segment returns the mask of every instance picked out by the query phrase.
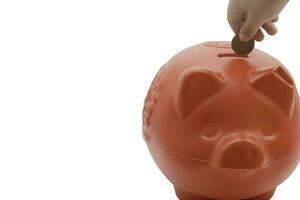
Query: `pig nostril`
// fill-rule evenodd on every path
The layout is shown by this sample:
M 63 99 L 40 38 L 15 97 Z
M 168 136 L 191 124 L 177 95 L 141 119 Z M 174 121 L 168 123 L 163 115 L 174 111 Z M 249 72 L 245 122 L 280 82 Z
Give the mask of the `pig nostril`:
M 262 165 L 264 158 L 263 153 L 259 148 L 258 146 L 247 141 L 238 141 L 240 142 L 235 142 L 231 144 L 227 147 L 224 150 L 221 156 L 220 163 L 219 163 L 222 168 L 235 169 L 254 169 L 258 168 Z

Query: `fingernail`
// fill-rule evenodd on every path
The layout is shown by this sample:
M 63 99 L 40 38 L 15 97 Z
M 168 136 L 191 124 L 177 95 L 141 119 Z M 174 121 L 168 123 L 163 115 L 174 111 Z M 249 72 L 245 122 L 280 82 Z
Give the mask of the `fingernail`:
M 243 33 L 240 33 L 239 36 L 240 40 L 243 41 L 248 41 L 249 39 L 247 35 Z

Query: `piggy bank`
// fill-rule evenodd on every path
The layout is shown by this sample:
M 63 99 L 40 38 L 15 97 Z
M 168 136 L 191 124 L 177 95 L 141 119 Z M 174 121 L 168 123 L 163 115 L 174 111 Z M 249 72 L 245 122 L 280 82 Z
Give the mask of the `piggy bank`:
M 207 42 L 187 49 L 176 55 L 159 70 L 149 90 L 145 100 L 143 112 L 143 135 L 154 161 L 163 173 L 174 186 L 177 197 L 181 200 L 207 200 L 211 199 L 226 200 L 271 200 L 277 186 L 287 179 L 295 169 L 299 161 L 300 141 L 299 97 L 294 80 L 289 72 L 279 61 L 267 54 L 257 49 L 247 56 L 234 55 L 229 42 Z

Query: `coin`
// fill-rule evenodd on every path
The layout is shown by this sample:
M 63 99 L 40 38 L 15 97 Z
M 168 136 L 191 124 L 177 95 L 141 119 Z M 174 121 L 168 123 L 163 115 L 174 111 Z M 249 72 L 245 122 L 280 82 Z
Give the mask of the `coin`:
M 232 40 L 231 45 L 233 50 L 236 54 L 243 55 L 243 56 L 247 55 L 252 52 L 253 48 L 254 50 L 255 43 L 253 39 L 245 42 L 240 40 L 239 35 L 236 35 Z

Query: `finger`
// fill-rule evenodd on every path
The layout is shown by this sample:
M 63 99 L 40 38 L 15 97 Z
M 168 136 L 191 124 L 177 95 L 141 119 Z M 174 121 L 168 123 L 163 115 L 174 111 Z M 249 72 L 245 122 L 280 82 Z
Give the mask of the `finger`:
M 274 23 L 278 22 L 279 18 L 279 16 L 275 17 L 275 18 L 270 21 Z
M 230 25 L 232 29 L 235 33 L 238 33 L 243 23 L 242 18 L 243 18 L 243 14 L 241 10 L 237 9 L 230 9 L 228 12 L 227 18 Z
M 260 28 L 261 24 L 256 20 L 249 16 L 246 20 L 244 24 L 242 26 L 240 31 L 239 36 L 242 41 L 248 41 L 252 39 L 256 34 Z
M 229 23 L 231 27 L 231 28 L 233 31 L 233 32 L 237 34 L 241 28 L 243 24 L 243 21 L 239 20 L 240 21 L 231 22 L 233 21 L 229 22 Z
M 264 24 L 263 23 L 262 28 L 270 35 L 274 35 L 278 32 L 277 28 L 274 23 L 270 22 L 268 22 Z
M 259 42 L 264 40 L 264 34 L 262 30 L 260 28 L 254 37 L 255 40 Z

